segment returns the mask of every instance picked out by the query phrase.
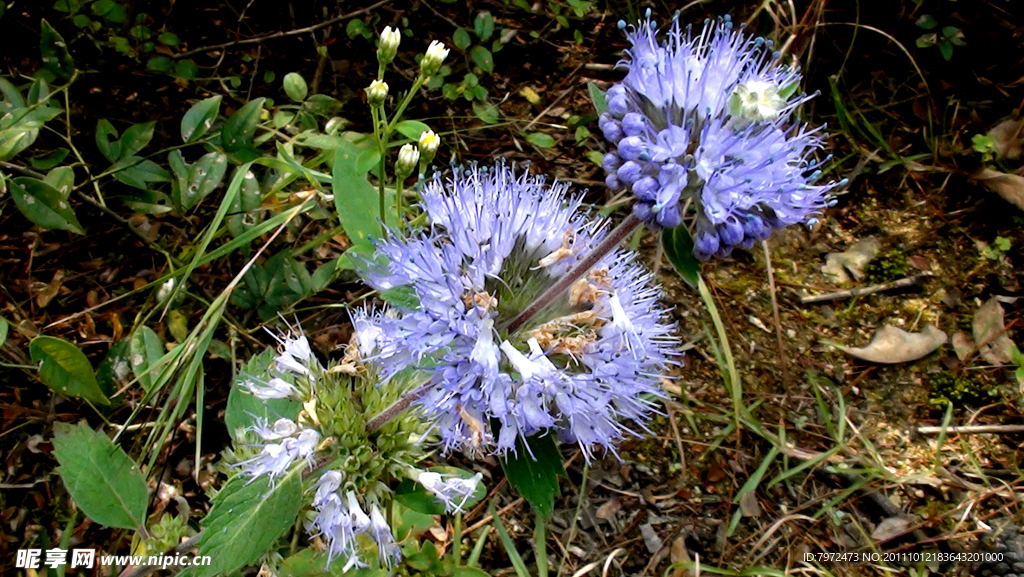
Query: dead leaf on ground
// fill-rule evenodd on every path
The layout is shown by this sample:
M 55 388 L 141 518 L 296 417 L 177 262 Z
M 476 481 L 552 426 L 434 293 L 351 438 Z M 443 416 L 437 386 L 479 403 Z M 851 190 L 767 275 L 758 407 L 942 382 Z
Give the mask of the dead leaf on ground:
M 681 535 L 673 541 L 670 550 L 670 559 L 673 564 L 679 564 L 692 562 L 685 543 L 685 536 Z M 689 577 L 693 572 L 682 567 L 677 567 L 673 572 L 672 577 Z
M 853 279 L 860 280 L 865 276 L 864 267 L 876 256 L 880 247 L 879 242 L 875 237 L 871 236 L 860 240 L 844 252 L 827 254 L 826 264 L 821 268 L 822 272 L 831 277 L 835 281 L 841 283 L 848 282 Z
M 860 359 L 878 363 L 892 364 L 908 362 L 920 359 L 934 351 L 947 341 L 947 335 L 936 327 L 932 325 L 927 325 L 921 333 L 910 333 L 896 327 L 887 325 L 880 328 L 870 343 L 864 347 L 849 347 L 837 344 L 835 346 L 850 355 Z
M 989 363 L 995 365 L 1007 364 L 1011 362 L 1013 343 L 1005 332 L 1005 324 L 1002 306 L 997 298 L 993 297 L 983 304 L 974 315 L 972 325 L 974 340 L 978 346 L 980 355 Z
M 745 494 L 740 498 L 739 505 L 744 517 L 758 517 L 761 515 L 762 511 L 755 493 L 750 492 Z
M 903 517 L 888 517 L 879 523 L 870 536 L 877 542 L 884 542 L 908 532 L 914 521 Z
M 1014 174 L 1005 173 L 987 168 L 984 168 L 970 176 L 971 177 L 1019 208 L 1024 210 L 1024 177 Z
M 611 520 L 621 508 L 621 502 L 617 497 L 609 500 L 596 509 L 595 516 L 596 518 L 604 520 Z
M 962 332 L 956 332 L 951 339 L 951 343 L 958 360 L 963 361 L 974 351 L 974 344 L 970 336 Z
M 1022 146 L 1024 146 L 1024 119 L 1006 119 L 999 123 L 987 133 L 993 140 L 995 150 L 995 154 L 997 158 L 1015 159 L 1020 157 L 1022 152 Z

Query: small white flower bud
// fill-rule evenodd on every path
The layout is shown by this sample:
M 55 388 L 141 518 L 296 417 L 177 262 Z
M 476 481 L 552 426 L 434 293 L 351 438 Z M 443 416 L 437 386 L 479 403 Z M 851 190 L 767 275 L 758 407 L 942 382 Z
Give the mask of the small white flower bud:
M 401 35 L 399 31 L 389 26 L 384 28 L 381 34 L 377 52 L 378 61 L 382 64 L 388 64 L 395 58 L 401 39 Z
M 780 111 L 786 106 L 786 100 L 780 95 L 779 86 L 772 83 L 755 80 L 751 80 L 737 86 L 727 102 L 728 112 L 732 115 L 751 122 L 758 122 L 773 121 L 778 118 Z
M 440 139 L 436 133 L 429 129 L 421 133 L 418 142 L 418 146 L 421 162 L 426 165 L 433 160 L 440 143 Z
M 164 282 L 158 290 L 156 298 L 159 303 L 163 304 L 171 295 L 175 287 L 176 282 L 174 278 L 171 278 Z
M 379 80 L 374 80 L 366 90 L 367 98 L 368 103 L 372 106 L 382 106 L 388 94 L 389 87 L 387 83 Z
M 411 175 L 416 168 L 418 163 L 420 154 L 418 148 L 411 144 L 404 144 L 399 151 L 395 167 L 396 176 L 400 179 L 404 179 Z
M 421 71 L 424 76 L 431 76 L 437 73 L 440 69 L 450 50 L 445 48 L 443 43 L 435 40 L 431 42 L 425 54 L 420 63 Z

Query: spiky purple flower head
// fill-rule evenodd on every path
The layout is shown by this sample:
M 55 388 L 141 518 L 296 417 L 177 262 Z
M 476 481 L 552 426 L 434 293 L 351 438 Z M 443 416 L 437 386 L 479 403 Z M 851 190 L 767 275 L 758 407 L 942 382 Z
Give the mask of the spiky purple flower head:
M 823 147 L 824 130 L 788 121 L 795 108 L 813 96 L 795 95 L 802 77 L 795 67 L 779 65 L 770 40 L 753 37 L 733 27 L 729 17 L 706 22 L 701 30 L 683 29 L 675 18 L 663 42 L 648 14 L 646 20 L 633 28 L 619 22 L 631 44 L 620 66 L 628 70 L 625 79 L 608 91 L 608 109 L 600 115 L 599 124 L 605 136 L 616 148 L 605 156 L 606 184 L 614 190 L 628 189 L 636 199 L 634 212 L 652 226 L 670 228 L 682 224 L 688 206 L 697 211 L 693 231 L 695 255 L 705 260 L 713 255 L 727 256 L 734 247 L 749 249 L 755 242 L 767 238 L 773 230 L 798 223 L 814 223 L 814 215 L 834 203 L 829 193 L 844 182 L 814 184 L 821 173 L 812 155 Z
M 607 234 L 605 222 L 588 218 L 580 209 L 580 199 L 567 197 L 565 184 L 547 185 L 543 179 L 501 164 L 491 168 L 460 169 L 446 181 L 435 175 L 420 191 L 431 229 L 376 243 L 387 264 L 367 263 L 364 277 L 375 289 L 405 294 L 405 304 L 392 299 L 394 310 L 382 313 L 357 312 L 354 321 L 358 334 L 373 340 L 365 346 L 386 377 L 412 366 L 430 374 L 430 389 L 418 402 L 435 422 L 446 450 L 463 449 L 471 452 L 516 450 L 518 438 L 553 432 L 569 442 L 579 442 L 588 457 L 593 446 L 610 448 L 629 431 L 623 421 L 632 420 L 643 426 L 675 342 L 649 275 L 625 250 L 612 251 L 560 298 L 512 335 L 503 328 Z

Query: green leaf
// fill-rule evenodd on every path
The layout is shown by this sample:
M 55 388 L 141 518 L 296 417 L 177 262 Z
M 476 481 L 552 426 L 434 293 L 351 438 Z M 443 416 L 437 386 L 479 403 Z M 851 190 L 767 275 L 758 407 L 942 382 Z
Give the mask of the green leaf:
M 183 187 L 180 191 L 179 205 L 183 211 L 187 211 L 208 195 L 222 182 L 226 172 L 227 164 L 227 156 L 222 153 L 215 151 L 206 154 L 195 163 L 189 167 L 188 175 Z
M 239 193 L 234 199 L 227 220 L 228 229 L 234 237 L 238 237 L 257 223 L 262 219 L 261 212 L 255 210 L 260 207 L 262 200 L 262 192 L 258 181 L 254 173 L 250 170 L 243 178 Z
M 925 30 L 929 30 L 933 29 L 937 26 L 938 22 L 932 15 L 928 14 L 924 14 L 916 20 L 916 25 L 921 28 Z
M 404 120 L 395 125 L 394 130 L 395 130 L 404 136 L 414 141 L 417 141 L 422 133 L 429 130 L 429 126 L 422 122 L 414 120 Z
M 59 422 L 54 424 L 55 435 L 53 439 L 54 455 L 60 464 L 57 471 L 69 493 L 83 513 L 95 522 L 105 526 L 140 530 L 145 527 L 145 517 L 148 497 L 145 479 L 137 466 L 121 447 L 116 445 L 105 435 L 92 429 L 83 422 L 76 425 Z
M 283 86 L 286 94 L 293 102 L 303 102 L 308 94 L 308 87 L 306 82 L 300 74 L 292 72 L 285 75 L 283 82 Z
M 493 124 L 497 123 L 500 117 L 499 109 L 491 103 L 484 101 L 474 101 L 472 104 L 472 108 L 476 116 L 483 122 L 487 124 Z
M 127 13 L 123 7 L 113 0 L 99 0 L 91 5 L 91 9 L 94 14 L 102 17 L 111 23 L 120 24 L 124 23 L 127 19 Z
M 10 180 L 10 187 L 11 193 L 17 207 L 30 221 L 44 228 L 64 230 L 84 235 L 84 230 L 77 219 L 65 196 L 48 184 L 38 179 L 27 177 L 21 177 Z
M 165 351 L 163 344 L 157 334 L 150 328 L 144 325 L 138 328 L 132 335 L 129 341 L 130 364 L 132 371 L 145 391 L 149 392 L 159 377 L 160 368 L 149 370 L 157 366 Z
M 176 46 L 180 43 L 180 39 L 176 34 L 169 32 L 162 32 L 158 37 L 158 41 L 168 46 Z
M 365 174 L 378 167 L 381 156 L 380 151 L 376 147 L 372 148 L 368 148 L 362 151 L 357 159 L 355 168 L 357 172 Z
M 40 77 L 34 81 L 28 92 L 28 102 L 35 104 L 40 104 L 48 99 L 50 92 L 48 83 L 44 78 Z
M 337 211 L 341 224 L 354 246 L 361 250 L 372 250 L 371 237 L 380 237 L 382 230 L 379 221 L 379 194 L 366 179 L 366 173 L 356 169 L 357 161 L 362 151 L 354 144 L 346 140 L 338 139 L 340 145 L 335 151 L 332 179 L 332 190 Z
M 492 73 L 494 69 L 493 57 L 491 53 L 487 48 L 478 45 L 473 47 L 469 52 L 469 56 L 477 66 L 487 73 Z
M 490 12 L 484 11 L 477 15 L 474 21 L 474 30 L 481 41 L 485 41 L 491 37 L 494 32 L 495 26 L 494 19 Z
M 526 140 L 530 143 L 540 148 L 550 148 L 555 145 L 555 141 L 553 137 L 547 134 L 538 132 L 536 133 L 531 133 L 526 135 Z
M 157 56 L 151 58 L 147 61 L 146 68 L 148 70 L 165 73 L 170 71 L 174 63 L 172 59 L 166 56 Z
M 279 399 L 261 400 L 248 393 L 242 384 L 243 380 L 252 379 L 267 381 L 273 376 L 268 372 L 276 353 L 273 348 L 267 348 L 261 353 L 252 357 L 238 374 L 230 390 L 224 417 L 225 426 L 237 444 L 244 438 L 244 431 L 255 424 L 257 418 L 262 418 L 272 422 L 280 418 L 295 419 L 302 405 L 297 401 L 289 399 Z
M 236 476 L 214 497 L 212 508 L 204 521 L 204 529 L 198 544 L 200 555 L 211 555 L 212 565 L 197 567 L 194 576 L 207 577 L 219 574 L 229 574 L 246 565 L 254 562 L 290 528 L 294 525 L 303 502 L 301 475 L 293 471 L 271 485 L 270 481 L 265 475 L 247 483 L 244 477 Z
M 73 344 L 63 339 L 47 336 L 38 336 L 30 343 L 30 352 L 33 362 L 40 363 L 39 378 L 54 391 L 68 397 L 82 398 L 98 404 L 109 405 L 110 401 L 101 391 L 96 380 L 91 364 L 84 354 Z
M 74 63 L 68 51 L 66 43 L 62 37 L 44 18 L 41 23 L 40 46 L 41 57 L 45 67 L 56 76 L 63 78 L 70 78 L 75 72 Z
M 18 108 L 25 108 L 26 102 L 18 89 L 6 79 L 0 77 L 0 93 L 5 98 L 0 104 L 0 112 L 6 113 Z
M 938 48 L 941 54 L 946 61 L 950 61 L 953 55 L 953 46 L 950 42 L 946 41 L 942 41 L 938 43 Z
M 148 190 L 148 183 L 155 182 L 170 182 L 170 174 L 164 169 L 154 162 L 137 156 L 128 156 L 114 163 L 110 168 L 113 177 L 123 183 L 141 190 Z
M 234 113 L 225 123 L 221 132 L 222 147 L 230 154 L 242 151 L 251 147 L 256 127 L 263 109 L 265 98 L 259 98 L 247 103 Z
M 460 27 L 456 29 L 453 35 L 453 45 L 460 50 L 465 50 L 471 44 L 472 40 L 469 34 L 465 29 Z
M 43 182 L 47 184 L 56 190 L 66 199 L 68 198 L 74 185 L 74 173 L 72 167 L 68 166 L 60 166 L 52 170 L 44 177 Z
M 452 573 L 452 577 L 490 577 L 489 574 L 478 568 L 472 567 L 456 567 Z
M 122 156 L 121 151 L 121 146 L 118 133 L 109 121 L 105 119 L 100 119 L 97 124 L 95 135 L 96 144 L 101 153 L 112 163 L 117 161 Z
M 701 263 L 693 254 L 694 243 L 685 227 L 680 226 L 662 230 L 662 241 L 666 256 L 682 279 L 693 289 L 697 286 L 701 267 Z
M 6 341 L 9 331 L 9 324 L 7 320 L 0 316 L 0 346 L 2 346 Z
M 193 105 L 183 117 L 181 123 L 181 135 L 184 142 L 189 143 L 193 142 L 205 135 L 212 126 L 218 115 L 222 98 L 221 94 L 200 101 Z
M 152 139 L 155 125 L 155 121 L 142 123 L 133 125 L 125 130 L 119 141 L 121 151 L 120 152 L 121 156 L 125 157 L 134 155 L 143 149 Z
M 342 107 L 342 103 L 338 100 L 330 96 L 322 94 L 313 94 L 303 103 L 303 107 L 311 113 L 315 115 L 327 118 L 333 116 L 340 111 Z
M 525 444 L 521 437 L 517 439 L 517 448 L 514 453 L 510 452 L 501 461 L 508 483 L 516 489 L 523 498 L 532 505 L 536 513 L 549 520 L 553 512 L 554 497 L 559 494 L 558 476 L 566 476 L 561 457 L 552 435 L 548 435 L 527 437 Z
M 107 355 L 97 368 L 96 373 L 97 381 L 102 392 L 109 397 L 115 391 L 128 381 L 130 373 L 130 357 L 129 342 L 126 338 L 112 344 Z
M 600 114 L 604 112 L 608 109 L 607 99 L 605 93 L 592 82 L 587 83 L 588 93 L 597 113 Z
M 49 170 L 59 165 L 68 155 L 71 150 L 61 147 L 63 148 L 59 148 L 49 155 L 42 157 L 30 159 L 30 163 L 35 170 Z
M 594 150 L 590 150 L 585 154 L 586 158 L 592 162 L 595 166 L 601 167 L 603 164 L 604 154 L 599 151 Z
M 195 79 L 198 73 L 198 68 L 192 60 L 180 60 L 174 64 L 171 73 L 171 75 L 177 78 L 190 81 Z

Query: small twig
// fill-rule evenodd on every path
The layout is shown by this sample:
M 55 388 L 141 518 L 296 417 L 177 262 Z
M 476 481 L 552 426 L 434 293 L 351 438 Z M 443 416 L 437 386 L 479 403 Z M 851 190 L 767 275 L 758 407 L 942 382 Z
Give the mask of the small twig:
M 947 427 L 937 426 L 921 426 L 916 429 L 919 434 L 937 434 L 941 433 L 954 434 L 973 434 L 996 433 L 1020 433 L 1024 432 L 1024 425 L 968 425 L 966 426 L 951 426 Z
M 821 295 L 801 297 L 801 304 L 811 304 L 836 300 L 857 296 L 862 296 L 900 288 L 904 288 L 915 285 L 924 279 L 934 275 L 930 272 L 926 271 L 916 275 L 898 280 L 867 287 L 862 287 L 834 292 Z
M 304 28 L 289 30 L 253 38 L 206 46 L 171 56 L 176 59 L 182 59 L 207 52 L 244 45 L 260 43 L 265 41 L 308 33 L 374 10 L 390 2 L 390 0 L 380 0 L 372 5 Z
M 764 253 L 770 292 L 777 343 L 778 353 L 781 366 L 782 378 L 784 384 L 788 385 L 790 381 L 788 362 L 785 352 L 783 335 L 773 269 L 769 247 L 767 240 L 761 242 Z

